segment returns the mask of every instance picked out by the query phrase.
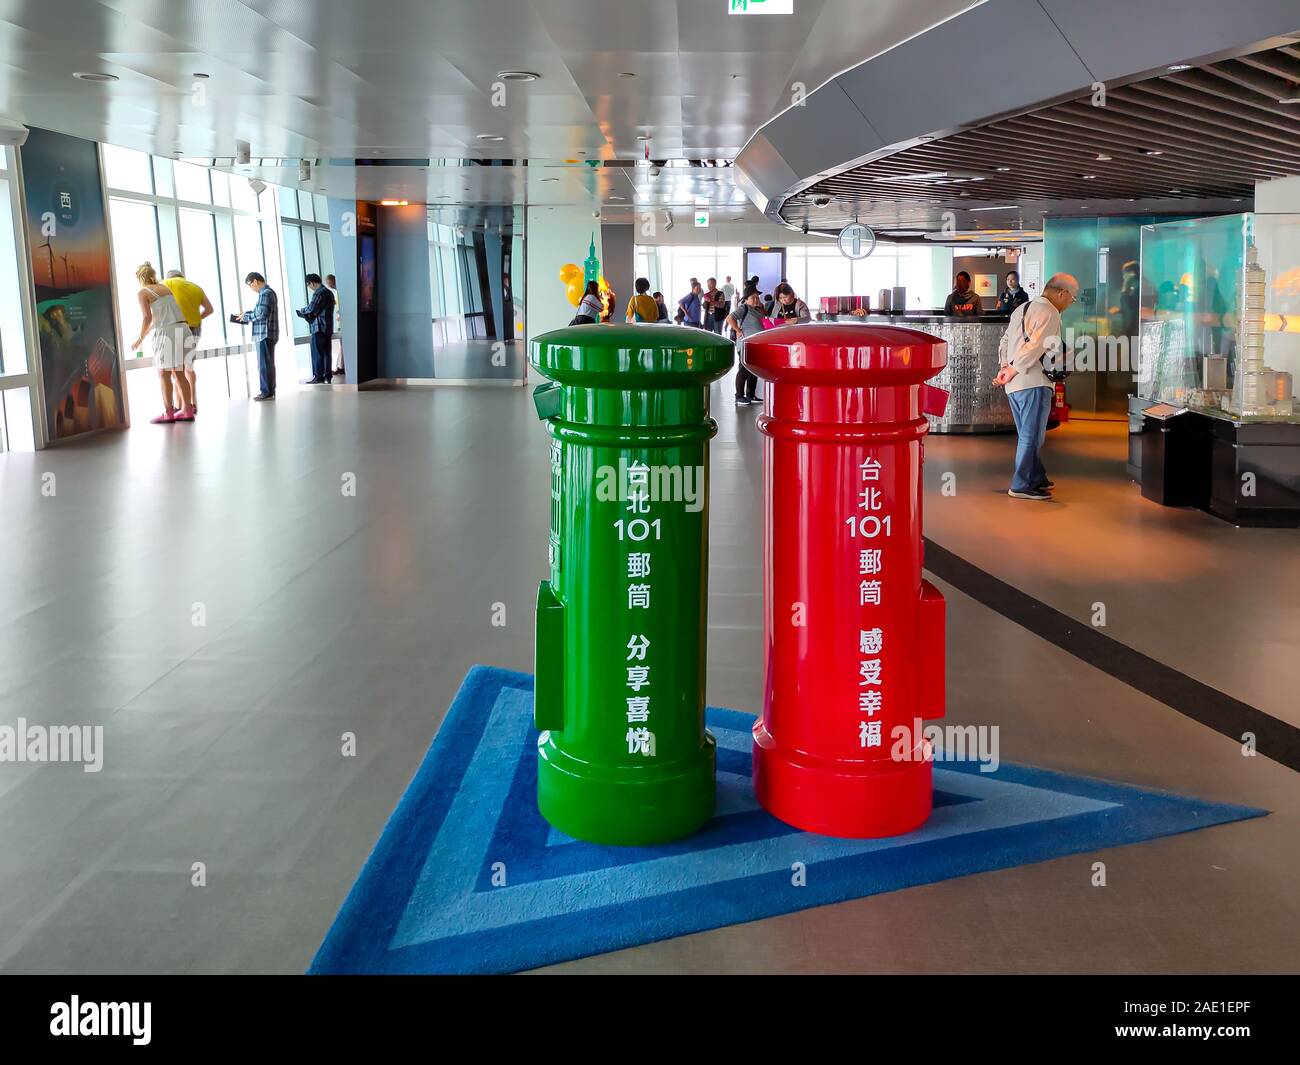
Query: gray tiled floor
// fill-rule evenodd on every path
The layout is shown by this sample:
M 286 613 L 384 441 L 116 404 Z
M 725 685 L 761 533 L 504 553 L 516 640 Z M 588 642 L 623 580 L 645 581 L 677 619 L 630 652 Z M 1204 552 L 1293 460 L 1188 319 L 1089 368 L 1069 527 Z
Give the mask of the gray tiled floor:
M 303 971 L 428 744 L 465 671 L 477 661 L 530 670 L 533 592 L 545 569 L 548 488 L 545 438 L 523 390 L 284 393 L 275 405 L 208 402 L 195 426 L 140 427 L 36 455 L 0 455 L 0 718 L 105 724 L 106 768 L 94 776 L 69 766 L 0 765 L 0 968 L 6 971 Z M 976 876 L 572 962 L 572 971 L 980 971 L 1295 970 L 1300 954 L 1297 775 L 1263 757 L 1243 758 L 1238 747 L 946 588 L 949 604 L 949 719 L 1001 725 L 1002 758 L 1272 808 L 1272 817 L 1105 852 L 1111 886 L 1090 887 L 1092 854 Z M 1005 477 L 1008 439 L 932 439 L 927 456 L 927 532 L 940 543 L 1083 620 L 1104 600 L 1110 634 L 1272 713 L 1295 720 L 1300 561 L 1295 532 L 1234 530 L 1202 515 L 1145 504 L 1122 476 L 1124 437 L 1113 427 L 1077 425 L 1053 436 L 1048 458 L 1061 502 L 1017 505 L 994 493 Z M 760 697 L 760 450 L 753 412 L 720 405 L 713 478 L 709 701 L 757 711 Z M 938 476 L 958 472 L 958 495 L 939 496 Z M 357 734 L 358 757 L 340 757 L 342 733 Z M 206 863 L 207 887 L 191 887 L 191 864 Z M 44 471 L 57 474 L 55 498 L 39 494 Z M 358 477 L 355 499 L 339 491 L 347 472 Z M 495 602 L 506 604 L 506 626 L 491 625 Z

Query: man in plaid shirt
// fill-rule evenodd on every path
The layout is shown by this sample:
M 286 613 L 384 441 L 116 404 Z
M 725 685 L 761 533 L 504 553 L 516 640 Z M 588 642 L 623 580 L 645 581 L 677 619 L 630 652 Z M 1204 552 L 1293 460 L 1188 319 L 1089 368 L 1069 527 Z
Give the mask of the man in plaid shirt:
M 253 325 L 253 338 L 257 348 L 261 392 L 253 398 L 258 401 L 275 399 L 276 378 L 274 357 L 275 347 L 279 335 L 278 298 L 260 273 L 251 272 L 246 276 L 245 283 L 258 297 L 255 308 L 238 316 L 238 322 Z

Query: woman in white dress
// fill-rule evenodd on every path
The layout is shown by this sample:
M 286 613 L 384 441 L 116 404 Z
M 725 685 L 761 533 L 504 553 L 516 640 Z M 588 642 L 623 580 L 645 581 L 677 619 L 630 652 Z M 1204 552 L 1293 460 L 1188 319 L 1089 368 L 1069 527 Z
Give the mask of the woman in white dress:
M 190 339 L 191 333 L 184 316 L 171 291 L 160 282 L 153 266 L 147 261 L 137 269 L 136 276 L 142 287 L 138 295 L 142 318 L 141 333 L 132 346 L 132 350 L 140 350 L 145 337 L 152 331 L 153 339 L 151 354 L 159 371 L 161 388 L 164 401 L 164 413 L 150 420 L 155 424 L 194 420 L 193 398 L 185 371 L 192 365 L 193 349 Z M 179 397 L 179 406 L 173 403 L 173 384 Z

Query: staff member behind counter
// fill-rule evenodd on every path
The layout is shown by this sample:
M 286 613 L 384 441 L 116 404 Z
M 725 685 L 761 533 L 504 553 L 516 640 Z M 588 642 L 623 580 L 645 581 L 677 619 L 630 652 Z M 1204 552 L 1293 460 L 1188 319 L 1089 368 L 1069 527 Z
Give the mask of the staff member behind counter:
M 981 312 L 980 298 L 971 287 L 971 276 L 965 271 L 961 271 L 956 276 L 954 291 L 947 298 L 944 308 L 944 314 L 951 316 L 979 316 Z

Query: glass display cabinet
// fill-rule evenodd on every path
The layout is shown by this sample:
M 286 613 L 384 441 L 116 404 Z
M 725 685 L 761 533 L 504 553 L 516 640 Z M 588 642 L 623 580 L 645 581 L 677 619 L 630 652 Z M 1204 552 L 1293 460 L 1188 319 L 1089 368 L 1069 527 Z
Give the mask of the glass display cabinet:
M 1130 404 L 1130 429 L 1139 437 L 1140 473 L 1144 493 L 1165 503 L 1198 505 L 1237 524 L 1300 525 L 1300 408 L 1294 393 L 1300 373 L 1300 214 L 1245 213 L 1147 225 L 1142 230 L 1137 394 Z

